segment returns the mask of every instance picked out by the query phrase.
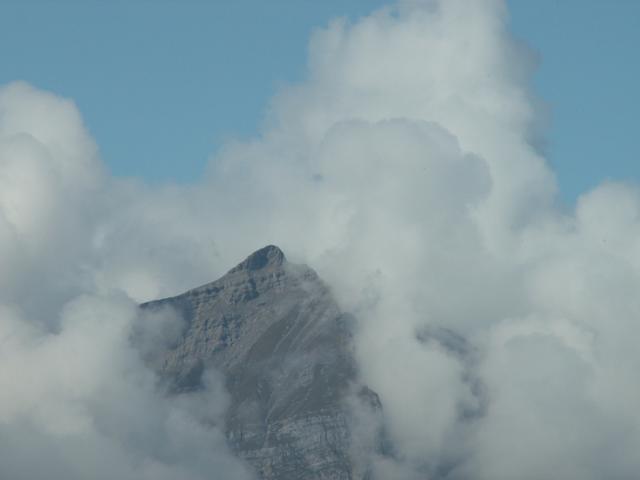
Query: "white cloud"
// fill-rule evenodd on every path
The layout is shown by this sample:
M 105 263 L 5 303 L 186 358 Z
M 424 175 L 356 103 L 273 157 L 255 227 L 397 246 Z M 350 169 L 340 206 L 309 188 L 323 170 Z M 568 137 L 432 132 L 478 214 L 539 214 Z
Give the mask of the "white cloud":
M 22 84 L 12 84 L 0 90 L 0 286 L 0 391 L 0 474 L 3 478 L 52 479 L 120 478 L 125 479 L 205 479 L 214 471 L 228 478 L 251 478 L 247 469 L 228 452 L 221 426 L 227 400 L 220 378 L 211 377 L 210 388 L 200 393 L 167 398 L 130 343 L 130 337 L 140 329 L 136 304 L 117 291 L 158 294 L 157 285 L 164 280 L 172 264 L 159 253 L 170 253 L 167 243 L 177 252 L 191 243 L 174 240 L 184 234 L 162 235 L 148 226 L 135 235 L 121 226 L 127 223 L 125 204 L 133 197 L 144 206 L 145 193 L 106 177 L 75 107 L 69 102 Z M 129 246 L 111 244 L 110 229 L 119 227 Z M 154 236 L 160 241 L 136 248 L 137 235 Z M 165 321 L 148 336 L 161 341 Z M 146 209 L 143 216 L 153 226 L 152 209 Z M 190 268 L 183 253 L 177 262 L 185 269 Z M 200 404 L 205 400 L 209 407 L 205 417 Z M 158 212 L 171 215 L 161 204 Z M 163 266 L 151 268 L 154 260 Z M 122 266 L 131 257 L 126 269 Z
M 271 243 L 279 244 L 292 259 L 310 263 L 330 283 L 344 307 L 358 314 L 357 354 L 363 380 L 382 397 L 386 427 L 396 447 L 395 459 L 376 458 L 381 478 L 393 478 L 570 479 L 633 478 L 639 468 L 640 426 L 636 412 L 640 397 L 638 339 L 640 239 L 640 192 L 632 185 L 606 184 L 581 197 L 573 214 L 555 208 L 555 177 L 531 142 L 539 128 L 538 107 L 530 92 L 531 56 L 511 39 L 506 28 L 506 8 L 499 0 L 403 1 L 352 24 L 340 19 L 312 35 L 308 79 L 274 97 L 262 135 L 251 142 L 230 144 L 212 162 L 206 180 L 188 187 L 151 187 L 106 175 L 73 104 L 19 83 L 0 90 L 0 331 L 4 337 L 0 373 L 1 390 L 11 392 L 0 400 L 0 428 L 16 439 L 0 463 L 0 472 L 12 478 L 40 478 L 49 468 L 62 478 L 85 478 L 107 458 L 119 459 L 118 478 L 195 478 L 221 463 L 233 473 L 243 470 L 226 455 L 219 429 L 207 430 L 196 423 L 202 409 L 158 397 L 151 378 L 127 343 L 134 315 L 129 297 L 139 301 L 171 294 L 215 278 L 253 249 Z M 40 461 L 21 471 L 27 445 L 38 451 Z M 217 418 L 223 414 L 224 392 L 212 385 Z

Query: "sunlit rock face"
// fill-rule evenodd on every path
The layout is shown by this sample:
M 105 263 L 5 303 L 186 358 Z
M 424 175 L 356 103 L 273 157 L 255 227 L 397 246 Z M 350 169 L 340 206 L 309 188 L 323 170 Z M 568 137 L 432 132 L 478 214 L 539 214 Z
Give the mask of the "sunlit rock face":
M 360 390 L 359 398 L 374 406 L 380 404 L 375 393 L 357 386 L 355 367 L 351 353 L 350 316 L 341 313 L 329 290 L 312 269 L 287 262 L 282 251 L 273 245 L 257 251 L 218 280 L 178 296 L 143 304 L 145 311 L 160 311 L 166 308 L 177 313 L 184 321 L 184 329 L 175 342 L 149 360 L 175 393 L 199 388 L 204 374 L 210 367 L 224 374 L 231 401 L 226 420 L 227 438 L 234 450 L 254 467 L 259 478 L 279 480 L 320 479 L 358 479 L 367 477 L 367 467 L 352 460 L 356 445 L 351 431 L 347 403 L 351 392 Z

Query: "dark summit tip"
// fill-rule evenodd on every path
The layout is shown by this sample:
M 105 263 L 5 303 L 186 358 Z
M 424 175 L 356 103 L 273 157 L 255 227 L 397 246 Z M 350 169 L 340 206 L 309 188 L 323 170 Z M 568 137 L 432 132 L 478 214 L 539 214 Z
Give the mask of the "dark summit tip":
M 287 261 L 283 252 L 277 246 L 269 245 L 262 248 L 253 253 L 242 262 L 230 271 L 229 273 L 235 272 L 243 270 L 252 271 L 260 270 L 269 266 L 280 266 Z

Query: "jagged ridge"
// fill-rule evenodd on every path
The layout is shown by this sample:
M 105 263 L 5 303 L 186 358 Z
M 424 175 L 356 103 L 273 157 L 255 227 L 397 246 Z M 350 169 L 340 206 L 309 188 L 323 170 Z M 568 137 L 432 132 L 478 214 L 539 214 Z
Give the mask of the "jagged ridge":
M 175 297 L 144 304 L 142 308 L 150 310 L 171 308 L 183 316 L 187 326 L 179 341 L 155 360 L 155 367 L 176 391 L 198 388 L 203 371 L 210 366 L 225 373 L 227 387 L 232 398 L 226 426 L 228 439 L 235 451 L 253 465 L 261 478 L 269 480 L 329 479 L 344 480 L 365 477 L 350 460 L 351 437 L 344 399 L 355 379 L 355 368 L 351 353 L 351 338 L 348 327 L 349 317 L 341 313 L 328 288 L 308 266 L 290 264 L 278 247 L 270 245 L 255 252 L 218 280 Z M 367 390 L 370 397 L 376 394 Z

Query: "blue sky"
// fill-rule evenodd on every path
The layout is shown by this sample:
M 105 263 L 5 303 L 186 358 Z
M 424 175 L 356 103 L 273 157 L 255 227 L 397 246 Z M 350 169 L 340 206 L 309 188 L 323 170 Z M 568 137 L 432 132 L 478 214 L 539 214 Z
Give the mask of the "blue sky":
M 293 0 L 270 2 L 243 0 L 208 2 L 201 1 L 25 2 L 5 1 L 0 4 L 0 84 L 20 79 L 75 100 L 99 145 L 103 159 L 115 175 L 140 177 L 152 182 L 188 182 L 199 178 L 209 157 L 227 138 L 252 136 L 259 128 L 263 111 L 271 95 L 285 85 L 304 79 L 307 42 L 311 30 L 337 16 L 358 17 L 387 2 L 376 0 L 325 1 Z M 546 155 L 558 176 L 564 201 L 571 203 L 582 192 L 607 178 L 637 181 L 640 175 L 636 112 L 640 76 L 636 50 L 640 42 L 640 2 L 620 0 L 607 1 L 585 0 L 510 0 L 513 33 L 538 52 L 540 63 L 534 86 L 551 111 Z

